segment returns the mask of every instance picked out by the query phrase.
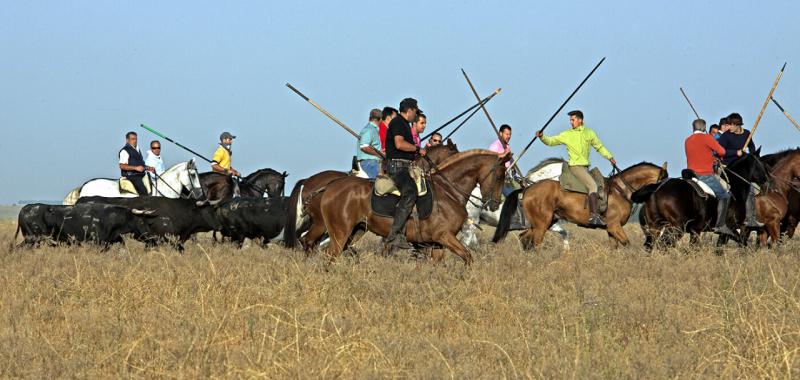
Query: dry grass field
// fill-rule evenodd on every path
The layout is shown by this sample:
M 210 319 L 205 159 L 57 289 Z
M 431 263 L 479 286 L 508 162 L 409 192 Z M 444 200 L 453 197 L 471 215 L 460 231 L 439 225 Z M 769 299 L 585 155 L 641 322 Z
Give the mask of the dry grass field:
M 253 245 L 239 251 L 228 245 L 212 245 L 206 236 L 196 240 L 183 255 L 167 249 L 147 251 L 135 241 L 102 254 L 95 248 L 43 247 L 25 251 L 8 252 L 15 224 L 5 221 L 0 227 L 0 371 L 1 378 L 114 377 L 411 378 L 668 378 L 711 377 L 788 378 L 800 376 L 800 261 L 798 240 L 776 251 L 738 252 L 732 245 L 722 257 L 715 256 L 709 246 L 687 247 L 650 255 L 643 254 L 637 225 L 627 227 L 635 246 L 614 251 L 608 250 L 604 233 L 573 229 L 572 250 L 566 254 L 552 237 L 536 255 L 522 254 L 515 234 L 497 247 L 486 245 L 475 253 L 476 263 L 468 269 L 450 253 L 442 266 L 404 257 L 384 258 L 373 255 L 378 243 L 372 236 L 360 244 L 361 255 L 342 259 L 325 271 L 325 260 L 276 247 L 265 250 Z

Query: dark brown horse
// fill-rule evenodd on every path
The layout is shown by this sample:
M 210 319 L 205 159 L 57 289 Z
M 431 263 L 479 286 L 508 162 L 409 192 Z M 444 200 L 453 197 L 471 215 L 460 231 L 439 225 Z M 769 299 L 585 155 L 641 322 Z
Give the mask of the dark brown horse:
M 650 250 L 656 246 L 665 248 L 674 246 L 684 233 L 689 233 L 692 245 L 698 243 L 700 234 L 711 229 L 716 223 L 717 200 L 713 197 L 702 197 L 685 179 L 670 179 L 663 182 L 645 187 L 635 193 L 632 198 L 635 202 L 644 204 L 639 218 L 645 237 L 645 249 Z M 732 197 L 728 215 L 728 225 L 733 231 L 744 225 L 745 202 L 750 186 L 749 181 L 764 185 L 767 180 L 767 170 L 756 154 L 749 154 L 736 161 L 725 169 L 730 181 Z M 721 236 L 717 243 L 719 247 L 727 242 L 728 236 Z M 738 243 L 743 244 L 741 235 Z
M 298 181 L 294 187 L 289 198 L 289 208 L 284 235 L 284 245 L 288 248 L 295 248 L 300 236 L 308 231 L 313 222 L 307 210 L 312 196 L 323 190 L 331 182 L 338 179 L 348 177 L 351 173 L 339 171 L 327 170 Z M 457 145 L 448 139 L 446 144 L 439 145 L 428 149 L 427 156 L 430 161 L 436 164 L 458 152 Z M 309 251 L 317 242 L 318 238 L 311 241 L 304 239 L 304 248 Z M 429 164 L 419 159 L 418 164 L 424 167 Z
M 586 194 L 564 191 L 557 180 L 543 180 L 532 185 L 523 190 L 522 206 L 525 216 L 532 226 L 519 236 L 525 250 L 533 250 L 542 243 L 545 232 L 549 229 L 556 219 L 567 220 L 583 227 L 588 227 L 589 213 Z M 645 186 L 655 183 L 667 177 L 667 162 L 660 166 L 644 162 L 632 166 L 611 177 L 609 187 L 608 206 L 605 216 L 606 230 L 614 248 L 620 243 L 626 246 L 629 242 L 623 227 L 629 219 L 632 207 L 631 194 Z M 509 226 L 519 198 L 513 192 L 506 200 L 493 240 L 496 244 L 507 235 Z
M 238 183 L 239 193 L 240 197 L 262 197 L 265 193 L 271 198 L 282 195 L 284 190 L 285 182 L 285 178 L 289 175 L 285 172 L 281 173 L 269 168 L 264 168 L 256 171 L 245 177 Z M 214 172 L 206 172 L 199 175 L 201 184 L 208 200 L 213 201 L 232 198 L 234 194 L 234 179 L 230 176 Z
M 456 154 L 437 165 L 429 177 L 434 199 L 432 214 L 424 220 L 409 219 L 406 225 L 406 235 L 409 242 L 438 244 L 451 250 L 468 264 L 472 262 L 472 256 L 456 237 L 467 217 L 465 206 L 475 185 L 480 184 L 482 201 L 494 209 L 498 209 L 505 176 L 505 164 L 511 157 L 498 158 L 497 153 L 487 150 L 477 149 Z M 313 213 L 319 210 L 319 215 L 312 215 L 316 225 L 322 220 L 331 240 L 328 250 L 331 259 L 335 259 L 349 244 L 354 233 L 368 230 L 380 236 L 388 235 L 392 222 L 392 218 L 380 216 L 372 212 L 370 202 L 373 185 L 371 181 L 359 178 L 347 177 L 331 182 L 320 195 L 319 208 L 309 210 Z M 433 259 L 440 261 L 444 252 L 440 249 L 433 252 Z
M 781 151 L 777 153 L 766 155 L 761 158 L 765 165 L 772 167 L 772 176 L 776 189 L 786 197 L 788 209 L 781 223 L 780 230 L 781 234 L 785 234 L 790 240 L 793 236 L 800 220 L 800 168 L 800 148 Z M 783 161 L 779 168 L 778 162 L 784 159 L 788 159 Z

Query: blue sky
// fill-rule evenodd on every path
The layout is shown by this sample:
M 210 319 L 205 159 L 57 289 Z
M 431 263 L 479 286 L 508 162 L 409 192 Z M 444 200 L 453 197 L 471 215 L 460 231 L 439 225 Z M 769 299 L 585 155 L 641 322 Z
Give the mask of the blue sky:
M 92 177 L 117 177 L 116 155 L 124 142 L 124 133 L 143 122 L 210 156 L 223 129 L 239 136 L 234 145 L 234 166 L 245 174 L 266 166 L 290 173 L 289 184 L 324 169 L 348 169 L 356 140 L 283 86 L 289 81 L 356 130 L 364 125 L 371 107 L 396 106 L 403 97 L 414 96 L 429 116 L 429 126 L 435 127 L 475 102 L 459 70 L 463 66 L 482 95 L 502 86 L 503 91 L 487 106 L 496 122 L 513 126 L 512 150 L 519 151 L 600 58 L 607 57 L 606 62 L 564 110 L 580 109 L 623 167 L 640 161 L 669 162 L 673 176 L 684 166 L 683 145 L 693 116 L 677 88 L 683 86 L 704 118 L 714 120 L 733 111 L 741 112 L 748 127 L 753 123 L 782 63 L 789 62 L 775 96 L 789 112 L 800 118 L 800 50 L 798 46 L 800 3 L 795 1 L 531 2 L 405 2 L 393 4 L 374 2 L 301 2 L 3 1 L 0 16 L 0 123 L 5 170 L 0 173 L 0 204 L 23 199 L 60 199 L 72 188 Z M 773 105 L 768 107 L 755 139 L 768 152 L 799 145 L 800 134 Z M 454 137 L 462 149 L 488 146 L 493 137 L 486 118 L 479 113 Z M 520 163 L 524 169 L 549 156 L 566 156 L 562 148 L 548 148 L 537 142 Z M 192 156 L 165 142 L 163 155 L 168 165 Z M 550 134 L 567 128 L 566 113 L 548 128 Z M 608 164 L 595 154 L 594 162 L 608 172 Z M 139 138 L 147 142 L 153 137 L 144 132 Z

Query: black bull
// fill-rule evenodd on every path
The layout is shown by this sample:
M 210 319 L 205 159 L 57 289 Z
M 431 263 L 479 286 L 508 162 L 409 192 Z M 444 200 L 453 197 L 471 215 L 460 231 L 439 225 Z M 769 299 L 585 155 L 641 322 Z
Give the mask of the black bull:
M 113 205 L 97 204 L 84 204 L 69 206 L 38 204 L 30 204 L 23 207 L 19 213 L 17 230 L 15 238 L 21 231 L 25 239 L 22 246 L 31 246 L 41 241 L 62 242 L 70 243 L 91 242 L 99 244 L 106 250 L 110 244 L 123 242 L 122 235 L 127 233 L 140 234 L 145 233 L 148 228 L 148 221 L 151 217 L 151 212 Z
M 229 237 L 241 247 L 246 238 L 254 239 L 263 238 L 262 245 L 266 246 L 268 242 L 281 234 L 285 225 L 289 202 L 286 197 L 279 196 L 274 198 L 235 198 L 226 200 L 216 205 L 216 214 L 221 226 L 222 235 Z
M 176 249 L 183 250 L 183 243 L 196 233 L 218 230 L 222 228 L 216 217 L 214 207 L 207 203 L 198 205 L 195 201 L 186 199 L 171 199 L 163 197 L 148 197 L 122 198 L 90 197 L 83 197 L 78 200 L 78 204 L 92 203 L 97 204 L 109 204 L 139 209 L 144 209 L 156 211 L 151 218 L 146 219 L 147 229 L 132 233 L 135 239 L 146 243 L 148 247 L 175 240 Z

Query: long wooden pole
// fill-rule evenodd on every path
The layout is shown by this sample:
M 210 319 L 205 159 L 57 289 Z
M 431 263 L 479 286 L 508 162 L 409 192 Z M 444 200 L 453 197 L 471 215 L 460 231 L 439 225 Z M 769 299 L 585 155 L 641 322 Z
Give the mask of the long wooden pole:
M 488 103 L 491 99 L 502 91 L 502 89 L 498 88 L 491 94 L 482 100 L 470 107 L 466 110 L 457 115 L 441 126 L 433 130 L 423 137 L 421 137 L 421 141 L 428 140 L 433 134 L 438 132 L 456 120 L 457 120 L 469 112 L 477 108 L 482 104 Z M 459 125 L 463 125 L 463 123 Z
M 743 150 L 747 148 L 752 139 L 753 135 L 754 135 L 765 110 L 768 105 L 777 86 L 781 78 L 783 73 L 786 66 L 785 62 L 777 76 L 775 81 L 765 101 L 749 135 L 744 145 L 741 149 Z
M 305 95 L 289 83 L 285 85 L 317 109 L 352 135 L 357 139 L 360 139 L 360 135 L 346 125 L 338 119 Z M 381 151 L 372 149 L 382 158 L 385 158 L 385 156 Z
M 700 115 L 699 114 L 696 110 L 692 103 L 684 91 L 682 87 L 680 87 L 680 90 L 687 102 L 696 116 L 697 119 L 701 119 Z
M 501 143 L 501 145 L 504 150 L 507 149 L 508 145 L 501 137 L 500 132 L 485 106 L 485 104 L 481 103 L 481 108 L 486 116 L 498 139 Z M 476 99 L 481 100 L 476 90 L 467 74 L 462 67 L 461 71 L 471 90 Z M 519 173 L 521 174 L 521 170 L 514 164 L 512 167 Z
M 607 58 L 603 57 L 599 62 L 577 87 L 553 114 L 539 131 L 543 132 L 546 128 L 558 114 L 569 101 L 579 90 L 601 65 L 605 60 Z M 535 134 L 534 136 L 516 158 L 512 165 L 516 165 L 516 164 L 527 151 L 537 138 Z
M 800 125 L 798 125 L 798 122 L 794 120 L 784 108 L 776 101 L 774 97 L 770 97 L 771 100 L 798 130 L 800 130 Z

